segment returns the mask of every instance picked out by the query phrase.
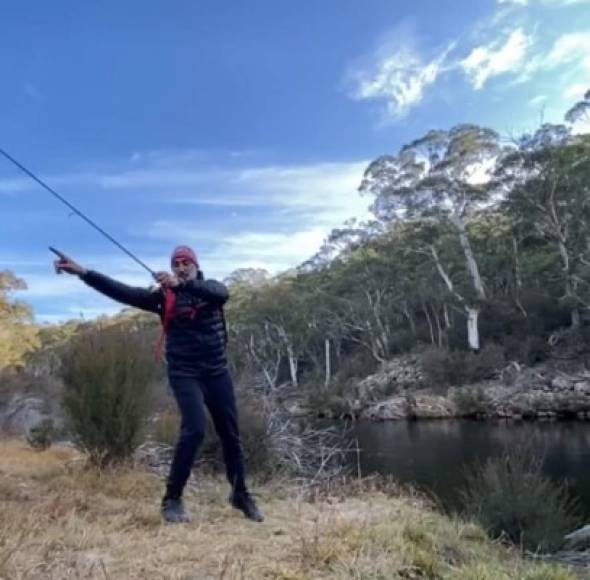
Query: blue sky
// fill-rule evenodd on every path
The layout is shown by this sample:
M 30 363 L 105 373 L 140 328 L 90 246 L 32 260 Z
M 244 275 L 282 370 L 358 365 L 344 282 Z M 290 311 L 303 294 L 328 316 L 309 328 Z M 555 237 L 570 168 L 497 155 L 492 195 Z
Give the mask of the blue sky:
M 355 192 L 367 163 L 379 155 L 393 152 L 432 128 L 447 128 L 464 121 L 489 125 L 508 136 L 533 129 L 539 120 L 560 121 L 566 109 L 590 87 L 590 0 L 393 1 L 389 0 L 236 0 L 231 2 L 128 0 L 25 2 L 4 4 L 0 21 L 0 145 L 38 174 L 156 269 L 166 269 L 171 248 L 182 242 L 195 246 L 206 275 L 221 278 L 240 267 L 264 267 L 274 274 L 311 257 L 329 231 L 351 217 L 364 218 L 369 200 Z M 8 163 L 0 158 L 0 269 L 11 269 L 28 282 L 29 289 L 18 296 L 32 304 L 39 322 L 115 312 L 120 306 L 92 292 L 74 278 L 53 275 L 48 244 L 65 250 L 85 264 L 129 283 L 146 286 L 151 281 L 140 268 Z

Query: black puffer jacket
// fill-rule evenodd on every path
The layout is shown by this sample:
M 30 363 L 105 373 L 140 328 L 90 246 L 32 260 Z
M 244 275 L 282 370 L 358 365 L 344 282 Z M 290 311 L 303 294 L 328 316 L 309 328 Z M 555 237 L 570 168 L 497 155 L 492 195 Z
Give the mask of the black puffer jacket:
M 227 363 L 225 350 L 226 336 L 225 322 L 222 308 L 229 296 L 226 285 L 214 280 L 197 279 L 182 283 L 179 287 L 175 288 L 176 298 L 175 306 L 169 323 L 166 344 L 166 357 L 168 364 L 168 371 L 171 376 L 198 376 L 204 374 L 217 374 L 226 369 Z M 105 295 L 119 302 L 158 314 L 163 320 L 164 304 L 164 293 L 159 289 L 153 291 L 138 287 L 131 287 L 94 271 L 88 271 L 80 277 L 85 283 Z

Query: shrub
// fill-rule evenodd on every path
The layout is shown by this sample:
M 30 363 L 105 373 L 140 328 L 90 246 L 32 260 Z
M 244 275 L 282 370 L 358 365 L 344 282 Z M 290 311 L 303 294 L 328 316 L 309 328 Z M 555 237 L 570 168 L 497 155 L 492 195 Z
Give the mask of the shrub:
M 39 451 L 42 451 L 50 447 L 53 442 L 55 434 L 55 428 L 53 420 L 51 418 L 47 418 L 40 421 L 30 428 L 26 436 L 27 441 L 32 448 Z
M 179 429 L 179 414 L 175 406 L 169 405 L 168 404 L 157 416 L 151 427 L 151 437 L 157 442 L 173 446 L 177 441 Z
M 251 402 L 239 397 L 237 401 L 240 433 L 245 462 L 249 473 L 254 474 L 263 479 L 270 477 L 274 474 L 275 468 L 272 455 L 272 443 L 268 428 L 268 421 L 266 415 Z M 208 417 L 204 442 L 200 452 L 200 458 L 201 462 L 217 471 L 224 471 L 221 443 L 210 418 Z
M 431 347 L 422 352 L 421 363 L 425 376 L 431 387 L 446 386 L 454 384 L 459 385 L 463 383 L 465 372 L 465 353 L 461 351 L 453 351 Z
M 421 360 L 422 367 L 425 375 L 433 387 L 465 384 L 491 378 L 504 366 L 505 361 L 503 348 L 496 344 L 491 343 L 483 347 L 478 353 L 455 350 L 449 350 L 432 347 L 425 350 L 422 355 Z
M 489 459 L 484 463 L 476 466 L 467 474 L 466 486 L 462 491 L 463 508 L 467 514 L 478 519 L 493 538 L 504 536 L 516 544 L 533 551 L 545 551 L 555 549 L 562 540 L 564 533 L 572 530 L 578 522 L 578 504 L 569 497 L 567 488 L 563 483 L 559 484 L 552 481 L 542 473 L 542 460 L 534 455 L 532 442 L 519 444 L 504 452 L 500 457 Z
M 488 343 L 477 353 L 465 353 L 465 382 L 474 382 L 493 378 L 505 364 L 504 349 L 499 345 L 492 343 Z
M 306 480 L 312 479 L 316 481 L 324 480 L 346 471 L 345 460 L 350 439 L 345 430 L 339 427 L 319 427 L 315 423 L 293 418 L 279 405 L 271 399 L 264 401 L 252 394 L 242 394 L 238 399 L 238 408 L 241 436 L 247 472 L 262 480 L 268 480 L 278 476 L 294 477 Z M 201 451 L 201 466 L 219 471 L 224 471 L 220 441 L 214 432 L 212 422 L 208 421 L 205 441 Z
M 527 335 L 525 336 L 510 336 L 504 339 L 504 344 L 505 358 L 510 361 L 515 361 L 529 365 L 544 361 L 550 356 L 550 348 L 546 338 L 534 335 Z
M 326 415 L 334 417 L 339 417 L 350 414 L 351 406 L 349 399 L 355 396 L 356 391 L 355 387 L 356 379 L 351 379 L 346 382 L 333 382 L 328 388 L 319 388 L 316 386 L 311 386 L 305 395 L 305 406 L 313 410 L 314 414 L 319 415 Z
M 461 416 L 470 417 L 485 414 L 488 408 L 489 399 L 482 388 L 476 388 L 466 387 L 454 390 L 452 397 Z
M 104 330 L 92 329 L 78 335 L 72 342 L 62 362 L 62 376 L 64 383 L 63 404 L 71 431 L 76 444 L 88 455 L 92 463 L 102 466 L 129 458 L 141 441 L 142 434 L 150 408 L 151 382 L 154 376 L 155 362 L 151 348 L 138 332 L 129 332 L 121 328 L 114 327 Z
M 337 371 L 333 377 L 332 382 L 338 384 L 343 383 L 356 378 L 363 378 L 377 370 L 378 364 L 376 360 L 369 354 L 363 350 L 349 353 L 344 353 L 338 362 Z

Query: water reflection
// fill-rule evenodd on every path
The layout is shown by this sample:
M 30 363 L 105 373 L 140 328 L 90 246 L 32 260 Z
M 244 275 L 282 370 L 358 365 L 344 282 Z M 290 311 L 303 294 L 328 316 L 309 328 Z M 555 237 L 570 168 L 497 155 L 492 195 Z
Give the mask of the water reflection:
M 488 423 L 473 421 L 442 421 L 398 422 L 392 421 L 380 423 L 364 422 L 353 425 L 351 433 L 357 440 L 361 450 L 360 465 L 363 474 L 379 473 L 392 474 L 401 480 L 432 491 L 445 503 L 452 505 L 457 502 L 457 493 L 463 482 L 465 468 L 477 461 L 499 455 L 505 446 L 511 446 L 522 440 L 533 440 L 536 454 L 543 457 L 543 469 L 553 479 L 568 479 L 572 492 L 580 498 L 586 515 L 590 517 L 590 424 L 579 422 L 502 422 Z M 356 462 L 356 457 L 351 456 L 351 462 Z

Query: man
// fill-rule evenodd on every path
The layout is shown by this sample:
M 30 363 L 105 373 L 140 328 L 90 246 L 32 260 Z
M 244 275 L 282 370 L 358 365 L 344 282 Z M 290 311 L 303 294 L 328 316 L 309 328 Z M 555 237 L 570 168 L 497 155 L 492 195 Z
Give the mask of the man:
M 180 435 L 176 445 L 161 509 L 162 516 L 167 522 L 176 523 L 187 522 L 191 519 L 183 504 L 182 495 L 198 449 L 204 437 L 206 422 L 204 406 L 209 410 L 217 433 L 221 440 L 227 476 L 231 486 L 230 503 L 248 518 L 259 523 L 263 517 L 246 486 L 244 461 L 238 427 L 238 421 L 232 380 L 227 367 L 226 352 L 226 330 L 222 307 L 229 297 L 226 285 L 214 280 L 205 280 L 194 251 L 189 246 L 179 246 L 172 252 L 171 261 L 172 273 L 160 272 L 155 276 L 161 287 L 154 291 L 128 286 L 92 270 L 88 270 L 63 254 L 54 264 L 56 271 L 76 275 L 90 287 L 119 302 L 158 314 L 161 318 L 163 329 L 159 349 L 165 336 L 169 382 L 181 415 Z

